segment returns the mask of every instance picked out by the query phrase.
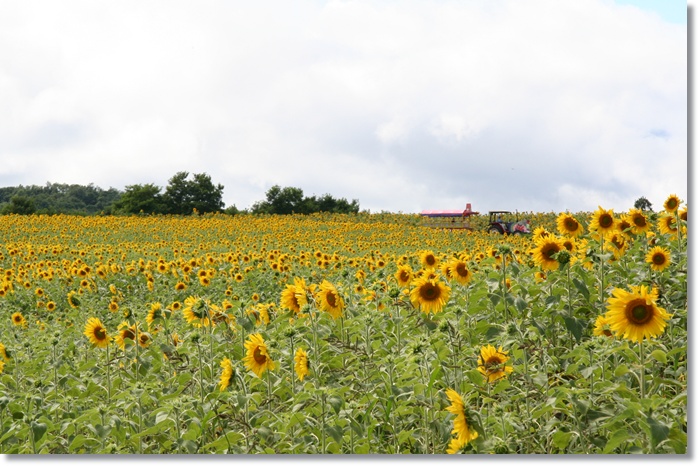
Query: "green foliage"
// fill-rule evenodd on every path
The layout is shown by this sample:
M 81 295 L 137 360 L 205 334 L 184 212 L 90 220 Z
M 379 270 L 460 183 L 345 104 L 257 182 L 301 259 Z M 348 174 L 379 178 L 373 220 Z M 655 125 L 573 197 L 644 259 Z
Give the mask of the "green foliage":
M 295 213 L 302 214 L 307 214 L 319 212 L 340 213 L 359 213 L 359 204 L 357 200 L 353 200 L 350 204 L 345 198 L 336 199 L 329 194 L 325 194 L 319 198 L 315 196 L 305 197 L 302 189 L 294 187 L 287 187 L 281 188 L 278 184 L 270 188 L 266 194 L 266 200 L 255 203 L 252 208 L 252 213 L 265 214 L 273 214 L 286 215 Z
M 204 173 L 194 174 L 192 179 L 188 179 L 190 173 L 186 172 L 179 172 L 171 177 L 163 195 L 164 206 L 167 213 L 184 215 L 191 214 L 195 209 L 200 213 L 204 213 L 221 212 L 224 206 L 222 196 L 224 187 L 220 184 L 214 185 L 209 175 Z
M 126 186 L 125 191 L 121 196 L 114 204 L 114 214 L 135 214 L 140 213 L 151 214 L 164 213 L 165 209 L 165 204 L 162 196 L 160 193 L 161 188 L 151 184 L 142 185 L 138 184 Z

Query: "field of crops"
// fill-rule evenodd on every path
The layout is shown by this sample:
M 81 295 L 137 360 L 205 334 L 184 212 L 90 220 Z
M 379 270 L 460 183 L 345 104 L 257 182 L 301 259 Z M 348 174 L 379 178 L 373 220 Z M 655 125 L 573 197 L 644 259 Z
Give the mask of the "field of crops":
M 0 217 L 0 454 L 66 453 L 377 453 L 381 454 L 686 453 L 687 442 L 687 208 L 671 194 L 662 212 L 641 211 L 529 214 L 533 235 L 487 235 L 483 218 L 474 220 L 475 231 L 430 229 L 419 225 L 418 216 L 393 214 L 256 216 L 241 215 L 97 217 L 12 215 Z

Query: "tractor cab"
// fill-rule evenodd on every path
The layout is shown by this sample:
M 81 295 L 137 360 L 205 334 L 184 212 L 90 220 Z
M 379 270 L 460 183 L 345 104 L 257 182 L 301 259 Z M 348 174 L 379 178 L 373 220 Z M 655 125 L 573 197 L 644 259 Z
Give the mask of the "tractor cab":
M 513 213 L 509 211 L 489 211 L 489 217 L 488 232 L 492 234 L 531 234 L 530 221 L 526 219 L 519 219 L 518 213 Z

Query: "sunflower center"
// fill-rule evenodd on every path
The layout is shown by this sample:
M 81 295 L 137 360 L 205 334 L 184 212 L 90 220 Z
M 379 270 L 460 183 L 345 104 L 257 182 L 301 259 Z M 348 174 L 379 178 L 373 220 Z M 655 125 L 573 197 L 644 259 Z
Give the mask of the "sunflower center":
M 578 223 L 574 218 L 568 217 L 566 219 L 565 217 L 564 225 L 567 231 L 573 232 L 577 230 L 578 226 Z
M 106 337 L 106 331 L 104 328 L 100 327 L 99 327 L 94 330 L 94 336 L 95 336 L 97 340 L 104 340 Z
M 636 215 L 638 216 L 634 216 L 633 219 L 634 224 L 638 227 L 645 227 L 647 223 L 645 217 L 641 215 Z
M 404 270 L 403 269 L 400 273 L 400 281 L 405 282 L 407 282 L 410 278 L 408 272 Z
M 676 208 L 678 204 L 676 199 L 672 198 L 667 201 L 667 207 L 670 209 L 674 209 Z
M 663 265 L 665 262 L 665 255 L 661 253 L 655 253 L 652 258 L 652 262 L 656 265 Z
M 421 287 L 420 293 L 421 297 L 425 300 L 430 301 L 436 300 L 440 295 L 440 291 L 438 287 L 430 283 L 427 283 Z
M 426 264 L 431 266 L 435 264 L 436 262 L 436 260 L 434 256 L 430 255 L 427 255 L 425 259 Z
M 459 276 L 464 277 L 468 276 L 468 271 L 465 264 L 461 263 L 460 263 L 456 266 L 455 270 Z
M 259 347 L 256 347 L 253 353 L 253 357 L 256 363 L 260 365 L 261 365 L 265 364 L 267 360 L 267 356 L 263 354 L 262 353 Z
M 637 325 L 642 325 L 650 321 L 653 316 L 653 308 L 645 303 L 645 300 L 634 300 L 627 305 L 627 310 L 626 315 L 629 321 L 630 321 Z
M 545 257 L 549 260 L 553 260 L 553 255 L 559 252 L 559 248 L 555 245 L 549 245 L 544 248 L 542 252 Z
M 337 300 L 335 294 L 332 292 L 328 292 L 326 295 L 326 299 L 328 303 L 331 307 L 336 307 Z

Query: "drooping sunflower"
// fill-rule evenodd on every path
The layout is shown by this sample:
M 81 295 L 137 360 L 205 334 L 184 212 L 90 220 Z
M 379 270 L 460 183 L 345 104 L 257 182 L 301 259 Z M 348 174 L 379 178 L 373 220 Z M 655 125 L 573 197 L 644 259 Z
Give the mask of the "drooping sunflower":
M 319 287 L 319 290 L 316 294 L 316 300 L 321 311 L 327 312 L 335 319 L 340 317 L 344 308 L 344 302 L 337 290 L 335 286 L 326 280 L 323 280 Z
M 561 212 L 557 218 L 557 228 L 560 233 L 567 236 L 576 237 L 584 233 L 584 229 L 575 217 L 571 213 Z
M 186 321 L 193 326 L 199 328 L 203 326 L 207 328 L 210 324 L 209 315 L 207 307 L 209 303 L 200 298 L 192 296 L 185 299 L 182 314 Z
M 233 368 L 231 360 L 228 358 L 224 358 L 219 365 L 223 368 L 219 383 L 220 391 L 224 391 L 230 384 L 231 379 L 233 374 Z
M 295 363 L 294 368 L 298 378 L 301 382 L 309 373 L 309 364 L 308 357 L 306 352 L 303 348 L 299 347 L 296 352 L 294 358 Z
M 306 288 L 305 281 L 301 278 L 295 278 L 294 285 L 287 284 L 285 289 L 282 291 L 280 303 L 282 308 L 285 308 L 290 310 L 296 314 L 300 313 L 302 308 L 308 303 L 306 292 Z
M 246 351 L 246 356 L 243 358 L 246 368 L 252 371 L 259 377 L 267 370 L 274 370 L 275 366 L 274 361 L 270 358 L 267 347 L 261 335 L 259 334 L 251 334 L 245 344 Z
M 597 336 L 601 336 L 612 337 L 613 335 L 609 325 L 609 322 L 605 315 L 601 315 L 596 318 L 594 329 L 593 327 L 593 335 Z
M 672 194 L 665 200 L 664 205 L 666 212 L 673 213 L 677 211 L 681 202 L 678 196 L 674 194 Z
M 456 438 L 458 441 L 459 448 L 478 437 L 478 433 L 469 425 L 469 418 L 466 412 L 464 403 L 462 397 L 454 390 L 448 387 L 445 392 L 452 405 L 445 407 L 445 410 L 455 415 L 453 422 L 453 427 L 452 434 L 456 434 Z M 452 446 L 450 442 L 450 447 Z
M 536 243 L 537 245 L 533 252 L 533 258 L 536 264 L 537 264 L 544 270 L 557 270 L 559 267 L 559 263 L 555 255 L 557 253 L 565 248 L 559 239 L 551 235 L 538 240 Z
M 661 216 L 658 220 L 658 228 L 661 234 L 665 234 L 673 236 L 676 236 L 678 232 L 678 228 L 676 220 L 675 215 L 670 214 L 666 214 Z
M 604 248 L 612 252 L 615 260 L 619 260 L 625 253 L 628 248 L 628 243 L 624 237 L 621 233 L 617 232 L 610 235 L 607 242 L 604 244 Z
M 84 334 L 95 347 L 102 348 L 107 348 L 111 339 L 108 335 L 106 328 L 99 319 L 95 317 L 90 317 L 85 325 Z
M 435 269 L 438 264 L 438 260 L 433 251 L 429 250 L 423 251 L 420 255 L 420 261 L 423 267 L 429 269 Z
M 407 265 L 403 265 L 398 267 L 397 271 L 395 272 L 394 276 L 400 287 L 408 287 L 413 277 L 413 272 L 411 267 Z
M 645 286 L 630 286 L 630 292 L 619 288 L 613 289 L 612 296 L 608 300 L 607 312 L 605 316 L 609 323 L 610 328 L 617 336 L 633 341 L 640 342 L 645 338 L 656 337 L 664 331 L 670 316 L 664 309 L 657 306 L 658 292 L 654 287 L 651 291 Z
M 650 230 L 651 226 L 643 212 L 639 209 L 631 208 L 627 216 L 628 220 L 631 225 L 631 233 L 636 235 L 645 233 Z
M 617 222 L 614 216 L 613 209 L 606 210 L 599 206 L 598 209 L 591 216 L 589 229 L 604 237 L 611 234 L 616 230 Z
M 427 314 L 440 312 L 446 304 L 450 296 L 451 288 L 440 282 L 438 278 L 432 278 L 428 274 L 415 280 L 412 284 L 414 287 L 410 293 L 410 299 L 414 307 L 419 307 L 421 311 Z
M 27 323 L 25 318 L 24 317 L 20 311 L 13 313 L 11 317 L 13 325 L 17 326 L 26 327 Z
M 671 255 L 670 251 L 660 246 L 656 246 L 648 252 L 645 258 L 645 262 L 649 263 L 652 270 L 660 272 L 666 269 L 670 265 L 671 261 Z
M 478 371 L 485 377 L 487 382 L 494 382 L 506 376 L 513 371 L 512 367 L 505 364 L 509 359 L 506 352 L 500 347 L 497 349 L 491 345 L 482 346 L 478 362 Z
M 450 267 L 451 275 L 451 279 L 462 285 L 465 285 L 469 283 L 472 277 L 472 272 L 468 268 L 468 264 L 464 261 L 460 259 L 454 259 L 449 263 Z

